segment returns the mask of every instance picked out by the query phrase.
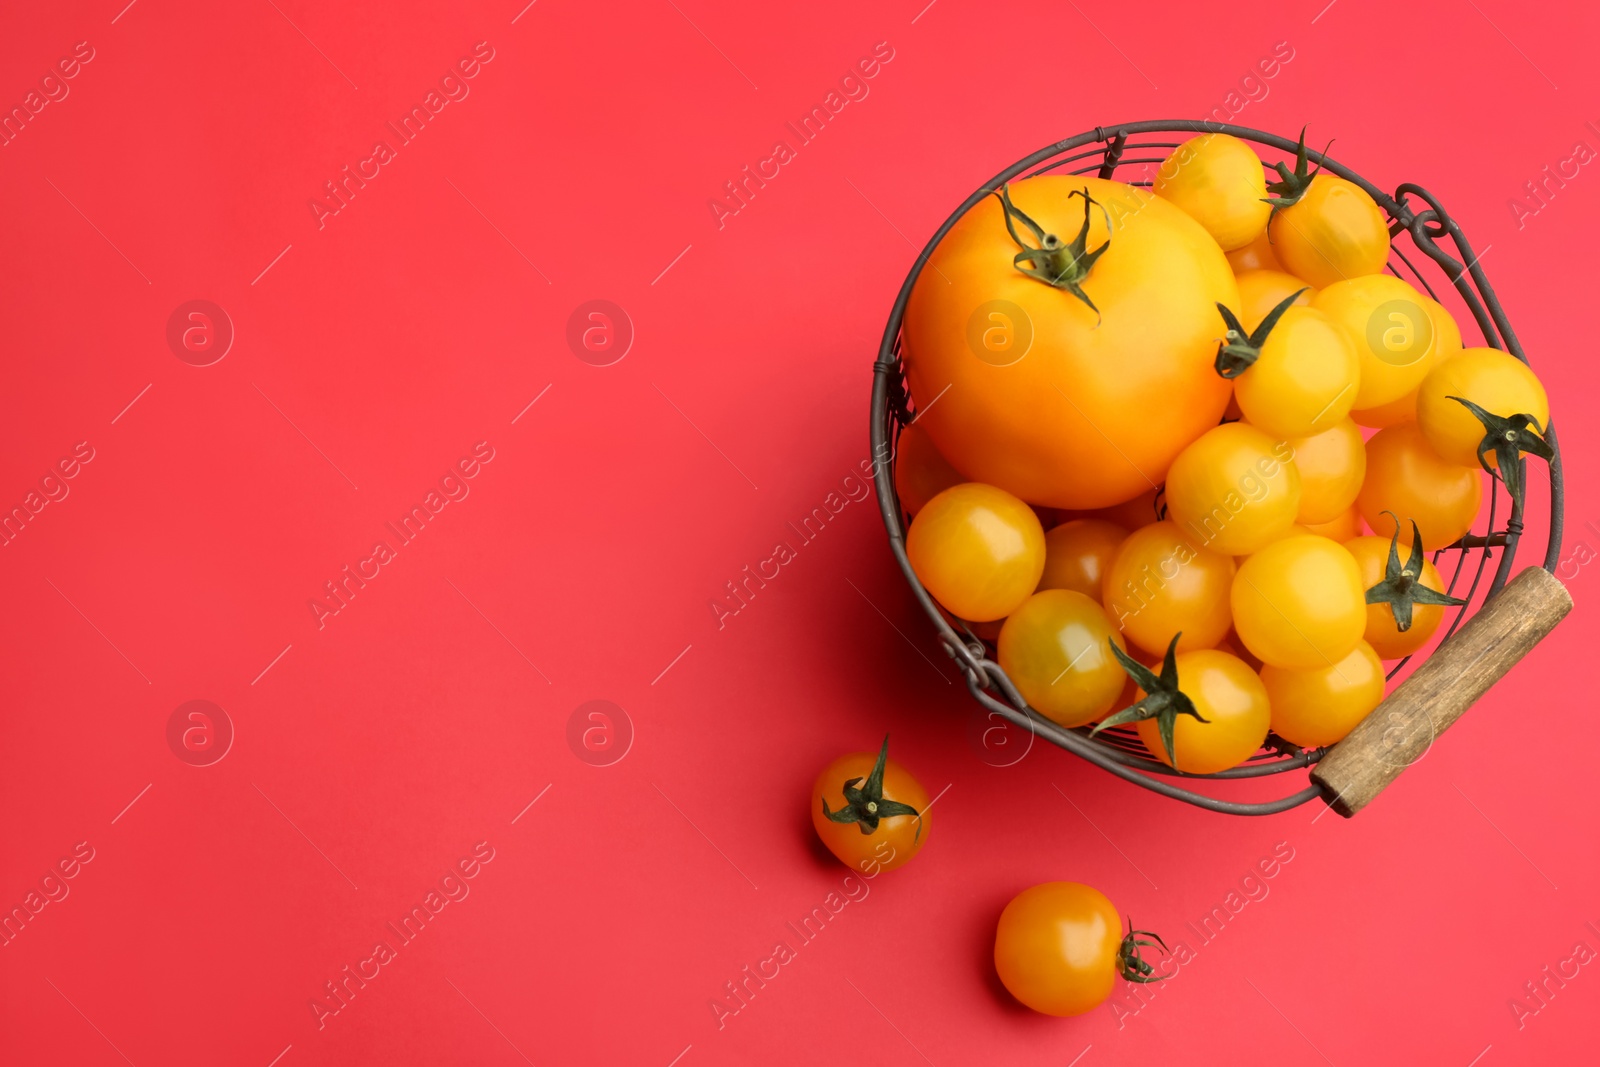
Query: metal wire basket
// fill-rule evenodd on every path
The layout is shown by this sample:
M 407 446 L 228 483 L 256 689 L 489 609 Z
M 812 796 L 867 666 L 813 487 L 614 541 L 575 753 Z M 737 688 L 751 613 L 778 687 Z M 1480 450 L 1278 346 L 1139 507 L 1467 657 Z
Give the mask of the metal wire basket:
M 1064 728 L 1030 708 L 980 637 L 943 612 L 912 570 L 904 544 L 909 520 L 898 498 L 893 476 L 899 433 L 916 418 L 901 358 L 901 324 L 910 292 L 936 246 L 967 211 L 1012 179 L 1059 171 L 1150 186 L 1145 168 L 1162 163 L 1170 151 L 1196 133 L 1225 133 L 1252 143 L 1268 168 L 1280 157 L 1293 162 L 1297 141 L 1244 127 L 1193 120 L 1151 120 L 1095 129 L 1048 146 L 1007 167 L 958 206 L 923 247 L 899 291 L 883 335 L 875 365 L 870 429 L 878 499 L 892 552 L 949 655 L 962 670 L 970 692 L 986 710 L 1123 778 L 1169 797 L 1217 812 L 1242 815 L 1271 815 L 1321 797 L 1347 816 L 1363 804 L 1335 795 L 1346 790 L 1318 780 L 1280 798 L 1259 803 L 1223 799 L 1190 789 L 1192 781 L 1250 779 L 1310 769 L 1338 746 L 1303 749 L 1271 734 L 1260 751 L 1240 766 L 1214 774 L 1186 774 L 1152 758 L 1132 729 L 1118 726 L 1091 738 L 1088 727 Z M 1388 216 L 1393 244 L 1389 270 L 1438 300 L 1436 286 L 1453 285 L 1488 345 L 1527 361 L 1514 332 L 1463 232 L 1435 197 L 1416 184 L 1401 184 L 1392 196 L 1321 152 L 1307 151 L 1310 161 L 1362 187 Z M 1452 610 L 1431 659 L 1444 658 L 1459 628 L 1506 585 L 1525 529 L 1521 505 L 1510 500 L 1497 477 L 1491 479 L 1485 529 L 1433 554 L 1435 565 L 1448 575 L 1448 591 L 1467 602 Z M 1508 622 L 1507 626 L 1539 629 L 1524 646 L 1499 640 L 1500 632 L 1478 637 L 1477 646 L 1494 640 L 1494 658 L 1504 660 L 1481 687 L 1436 700 L 1429 694 L 1419 715 L 1431 740 L 1563 616 L 1571 601 L 1552 576 L 1560 554 L 1563 517 L 1562 467 L 1553 426 L 1544 435 L 1555 455 L 1548 465 L 1549 533 L 1534 595 L 1550 603 L 1548 625 Z M 1349 746 L 1398 695 L 1396 691 L 1341 745 Z M 1367 748 L 1385 743 L 1368 729 L 1359 743 Z M 1507 615 L 1527 616 L 1544 614 L 1521 604 Z M 1390 679 L 1412 666 L 1409 656 L 1391 668 Z M 1401 769 L 1395 766 L 1373 790 L 1381 789 Z M 1459 707 L 1427 710 L 1426 704 L 1453 702 Z

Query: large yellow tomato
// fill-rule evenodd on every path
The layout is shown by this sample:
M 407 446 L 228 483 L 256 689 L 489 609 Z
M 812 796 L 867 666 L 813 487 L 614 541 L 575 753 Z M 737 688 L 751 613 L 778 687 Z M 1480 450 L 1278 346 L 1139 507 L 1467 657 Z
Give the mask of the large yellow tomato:
M 998 661 L 1031 707 L 1062 726 L 1075 727 L 1093 721 L 1111 709 L 1124 686 L 1125 673 L 1110 649 L 1110 643 L 1125 647 L 1098 603 L 1079 592 L 1054 588 L 1033 595 L 1005 621 L 998 639 Z
M 1300 437 L 1319 432 L 1345 419 L 1357 396 L 1361 368 L 1356 351 L 1345 330 L 1317 308 L 1290 306 L 1270 329 L 1253 362 L 1234 379 L 1236 400 L 1246 420 L 1265 432 L 1281 437 Z M 1239 348 L 1250 350 L 1248 342 Z
M 1310 535 L 1286 538 L 1268 545 L 1247 558 L 1239 567 L 1232 586 L 1231 605 L 1236 633 L 1246 646 L 1266 664 L 1295 669 L 1311 669 L 1329 666 L 1343 660 L 1362 638 L 1366 622 L 1366 604 L 1360 569 L 1350 552 L 1341 545 L 1322 537 Z
M 1289 443 L 1301 478 L 1301 499 L 1296 521 L 1307 526 L 1333 521 L 1348 511 L 1355 502 L 1365 476 L 1366 458 L 1363 437 L 1358 427 L 1349 419 L 1342 419 L 1319 433 L 1290 439 Z
M 1541 436 L 1549 421 L 1549 406 L 1545 389 L 1529 367 L 1512 355 L 1492 348 L 1471 348 L 1439 364 L 1420 385 L 1417 398 L 1417 422 L 1427 442 L 1443 460 L 1467 466 L 1479 465 L 1478 449 L 1488 433 L 1485 424 L 1455 397 L 1468 400 L 1496 416 L 1507 418 L 1521 414 L 1532 418 L 1534 425 L 1527 427 Z M 1499 465 L 1493 445 L 1483 456 L 1491 468 Z
M 1209 232 L 1224 251 L 1242 248 L 1265 227 L 1270 210 L 1263 168 L 1259 157 L 1247 143 L 1224 133 L 1202 133 L 1178 146 L 1162 164 L 1151 187 L 1157 195 L 1183 209 Z
M 1314 176 L 1306 190 L 1294 204 L 1275 211 L 1268 228 L 1273 250 L 1285 270 L 1321 288 L 1343 280 L 1378 274 L 1386 264 L 1390 249 L 1387 217 L 1369 195 L 1357 185 L 1325 171 Z
M 1346 329 L 1355 346 L 1361 367 L 1355 410 L 1374 409 L 1401 399 L 1416 388 L 1436 362 L 1439 337 L 1428 299 L 1404 281 L 1390 274 L 1377 274 L 1329 284 L 1318 293 L 1311 306 L 1326 313 Z
M 1161 736 L 1159 718 L 1140 720 L 1135 727 L 1146 748 L 1170 767 L 1189 773 L 1214 773 L 1236 766 L 1255 754 L 1264 741 L 1270 724 L 1269 696 L 1259 677 L 1244 661 L 1222 650 L 1197 650 L 1175 656 L 1179 690 L 1192 701 L 1200 719 L 1181 713 L 1173 720 L 1173 744 L 1176 754 L 1169 752 Z
M 1228 555 L 1247 555 L 1286 530 L 1294 522 L 1301 496 L 1300 476 L 1288 444 L 1244 423 L 1229 423 L 1213 427 L 1181 452 L 1170 468 L 1166 485 L 1166 498 L 1171 519 L 1194 544 Z
M 980 623 L 1005 618 L 1035 591 L 1045 563 L 1045 535 L 1037 516 L 1026 504 L 1005 491 L 979 483 L 963 483 L 939 493 L 914 517 L 906 539 L 906 553 L 917 577 L 936 600 L 960 618 Z
M 1231 625 L 1229 599 L 1235 565 L 1230 556 L 1194 545 L 1170 520 L 1148 525 L 1128 536 L 1118 550 L 1105 574 L 1103 599 L 1113 624 L 1146 653 L 1160 654 L 1180 631 L 1179 650 L 1211 648 L 1226 635 Z
M 1431 319 L 1434 336 L 1433 350 L 1426 365 L 1429 374 L 1442 363 L 1462 351 L 1462 339 L 1459 326 L 1448 310 L 1432 298 L 1421 297 L 1421 302 Z M 1350 417 L 1359 425 L 1372 428 L 1383 428 L 1417 418 L 1417 389 L 1413 389 L 1398 399 L 1372 408 L 1352 410 Z
M 1363 640 L 1343 659 L 1331 665 L 1297 670 L 1264 665 L 1259 675 L 1270 701 L 1272 730 L 1287 741 L 1305 748 L 1333 745 L 1342 739 L 1383 700 L 1386 680 L 1382 663 L 1372 647 Z
M 1231 388 L 1211 367 L 1223 325 L 1215 304 L 1238 305 L 1237 287 L 1222 251 L 1200 225 L 1172 204 L 1132 186 L 1097 178 L 1044 175 L 1010 184 L 1011 220 L 998 195 L 987 197 L 958 220 L 930 257 L 909 297 L 901 333 L 909 383 L 925 428 L 946 458 L 969 478 L 998 486 L 1033 503 L 1072 509 L 1094 509 L 1124 502 L 1161 481 L 1176 453 L 1222 416 Z M 1033 260 L 1016 261 L 1030 249 L 1038 250 Z M 1074 241 L 1088 220 L 1085 240 Z
M 1363 519 L 1375 533 L 1387 539 L 1397 530 L 1393 516 L 1398 516 L 1407 531 L 1412 520 L 1418 524 L 1425 549 L 1432 552 L 1447 547 L 1471 529 L 1481 505 L 1483 475 L 1477 466 L 1467 467 L 1442 460 L 1428 444 L 1416 422 L 1404 422 L 1380 431 L 1366 442 L 1367 473 L 1356 503 Z
M 1298 278 L 1281 271 L 1260 269 L 1235 272 L 1240 295 L 1239 319 L 1247 331 L 1253 332 L 1270 311 L 1293 293 L 1300 293 L 1292 306 L 1309 306 L 1317 291 Z

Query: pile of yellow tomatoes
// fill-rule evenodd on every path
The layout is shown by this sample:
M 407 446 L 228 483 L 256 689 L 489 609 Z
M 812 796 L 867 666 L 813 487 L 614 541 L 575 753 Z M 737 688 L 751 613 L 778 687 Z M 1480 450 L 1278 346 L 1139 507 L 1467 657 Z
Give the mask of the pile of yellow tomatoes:
M 1388 218 L 1362 187 L 1325 171 L 1308 172 L 1305 150 L 1271 182 L 1252 146 L 1227 134 L 1204 133 L 1176 148 L 1147 189 L 1106 179 L 1046 174 L 1012 182 L 959 218 L 929 258 L 908 300 L 900 339 L 917 418 L 898 437 L 894 481 L 911 521 L 905 549 L 919 580 L 946 611 L 995 644 L 999 663 L 1031 707 L 1063 726 L 1132 724 L 1153 756 L 1186 773 L 1216 773 L 1252 757 L 1270 732 L 1305 748 L 1335 744 L 1384 697 L 1385 663 L 1424 647 L 1453 603 L 1428 555 L 1456 543 L 1474 527 L 1489 476 L 1513 482 L 1524 452 L 1549 457 L 1542 438 L 1550 414 L 1544 388 L 1523 362 L 1492 348 L 1463 348 L 1459 325 L 1445 307 L 1390 272 Z

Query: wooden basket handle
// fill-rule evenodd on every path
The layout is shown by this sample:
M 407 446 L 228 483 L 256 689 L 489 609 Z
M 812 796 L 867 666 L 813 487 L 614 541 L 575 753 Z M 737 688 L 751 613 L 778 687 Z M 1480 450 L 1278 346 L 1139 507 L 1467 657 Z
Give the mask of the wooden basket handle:
M 1420 759 L 1446 729 L 1554 628 L 1573 606 L 1571 596 L 1559 580 L 1536 565 L 1522 571 L 1449 638 L 1314 767 L 1310 778 L 1325 791 L 1330 806 L 1347 819 L 1367 805 L 1408 766 Z

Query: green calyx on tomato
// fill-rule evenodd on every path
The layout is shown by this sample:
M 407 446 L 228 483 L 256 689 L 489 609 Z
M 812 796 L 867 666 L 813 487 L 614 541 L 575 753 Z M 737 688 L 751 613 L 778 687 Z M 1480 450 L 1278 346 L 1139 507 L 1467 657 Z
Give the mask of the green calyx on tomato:
M 1292 172 L 1283 161 L 1275 162 L 1274 168 L 1280 177 L 1281 181 L 1267 184 L 1267 190 L 1275 195 L 1262 201 L 1273 206 L 1272 214 L 1276 215 L 1279 210 L 1292 206 L 1300 200 L 1321 168 L 1320 162 L 1316 171 L 1308 172 L 1308 161 L 1305 143 L 1306 127 L 1303 127 L 1298 141 L 1295 166 Z
M 1522 452 L 1529 452 L 1549 462 L 1554 458 L 1554 451 L 1541 435 L 1547 431 L 1547 427 L 1541 427 L 1535 417 L 1525 413 L 1499 416 L 1462 397 L 1447 396 L 1465 406 L 1482 424 L 1487 432 L 1476 448 L 1480 465 L 1492 475 L 1498 473 L 1484 458 L 1491 450 L 1496 456 L 1498 472 L 1517 511 L 1521 512 L 1523 501 L 1523 478 L 1524 468 L 1521 458 Z
M 1086 188 L 1070 192 L 1067 196 L 1081 195 L 1085 202 L 1084 219 L 1078 235 L 1069 243 L 1063 243 L 1057 235 L 1048 232 L 1024 212 L 1014 206 L 1010 199 L 1008 186 L 1003 186 L 997 195 L 1002 205 L 1006 226 L 1012 238 L 1021 250 L 1013 259 L 1014 266 L 1025 275 L 1069 292 L 1100 316 L 1100 311 L 1080 286 L 1098 259 L 1109 247 L 1109 238 L 1092 252 L 1087 249 L 1092 206 L 1099 207 Z M 1015 221 L 1020 221 L 1031 233 L 1037 245 L 1029 245 L 1018 233 Z M 1109 229 L 1111 220 L 1101 207 Z
M 867 779 L 855 778 L 847 780 L 841 788 L 847 804 L 838 811 L 831 811 L 824 797 L 821 802 L 825 817 L 834 823 L 857 823 L 863 836 L 876 832 L 881 819 L 897 816 L 908 815 L 919 819 L 915 836 L 920 836 L 920 812 L 909 805 L 883 797 L 883 780 L 887 759 L 888 737 L 887 733 L 874 766 Z
M 1217 373 L 1225 379 L 1234 379 L 1251 367 L 1259 357 L 1269 335 L 1282 316 L 1311 287 L 1302 287 L 1274 306 L 1258 325 L 1254 333 L 1247 333 L 1239 319 L 1230 309 L 1220 302 L 1216 305 L 1227 326 L 1226 336 L 1219 345 L 1214 365 Z
M 1167 975 L 1155 975 L 1153 966 L 1141 957 L 1141 948 L 1158 947 L 1170 955 L 1170 950 L 1158 934 L 1147 931 L 1135 930 L 1129 917 L 1128 924 L 1129 928 L 1120 945 L 1117 958 L 1118 971 L 1122 978 L 1130 982 L 1141 984 L 1150 984 L 1164 979 Z M 1153 942 L 1143 938 L 1154 938 Z
M 1412 549 L 1407 563 L 1402 567 L 1398 553 L 1399 519 L 1391 512 L 1384 512 L 1395 519 L 1395 530 L 1391 538 L 1384 580 L 1366 591 L 1365 598 L 1367 604 L 1387 603 L 1391 607 L 1397 631 L 1405 632 L 1412 626 L 1414 605 L 1421 604 L 1448 606 L 1462 606 L 1466 601 L 1432 589 L 1422 583 L 1425 555 L 1419 529 L 1414 519 Z
M 1182 631 L 1173 636 L 1164 657 L 1160 676 L 1110 643 L 1112 651 L 1127 673 L 1146 694 L 1140 701 L 1102 720 L 1091 732 L 1091 737 L 1108 727 L 1155 718 L 1160 736 L 1168 754 L 1175 760 L 1174 726 L 1177 715 L 1186 714 L 1203 723 L 1211 722 L 1199 714 L 1191 698 L 1180 690 L 1176 661 L 1176 649 Z

